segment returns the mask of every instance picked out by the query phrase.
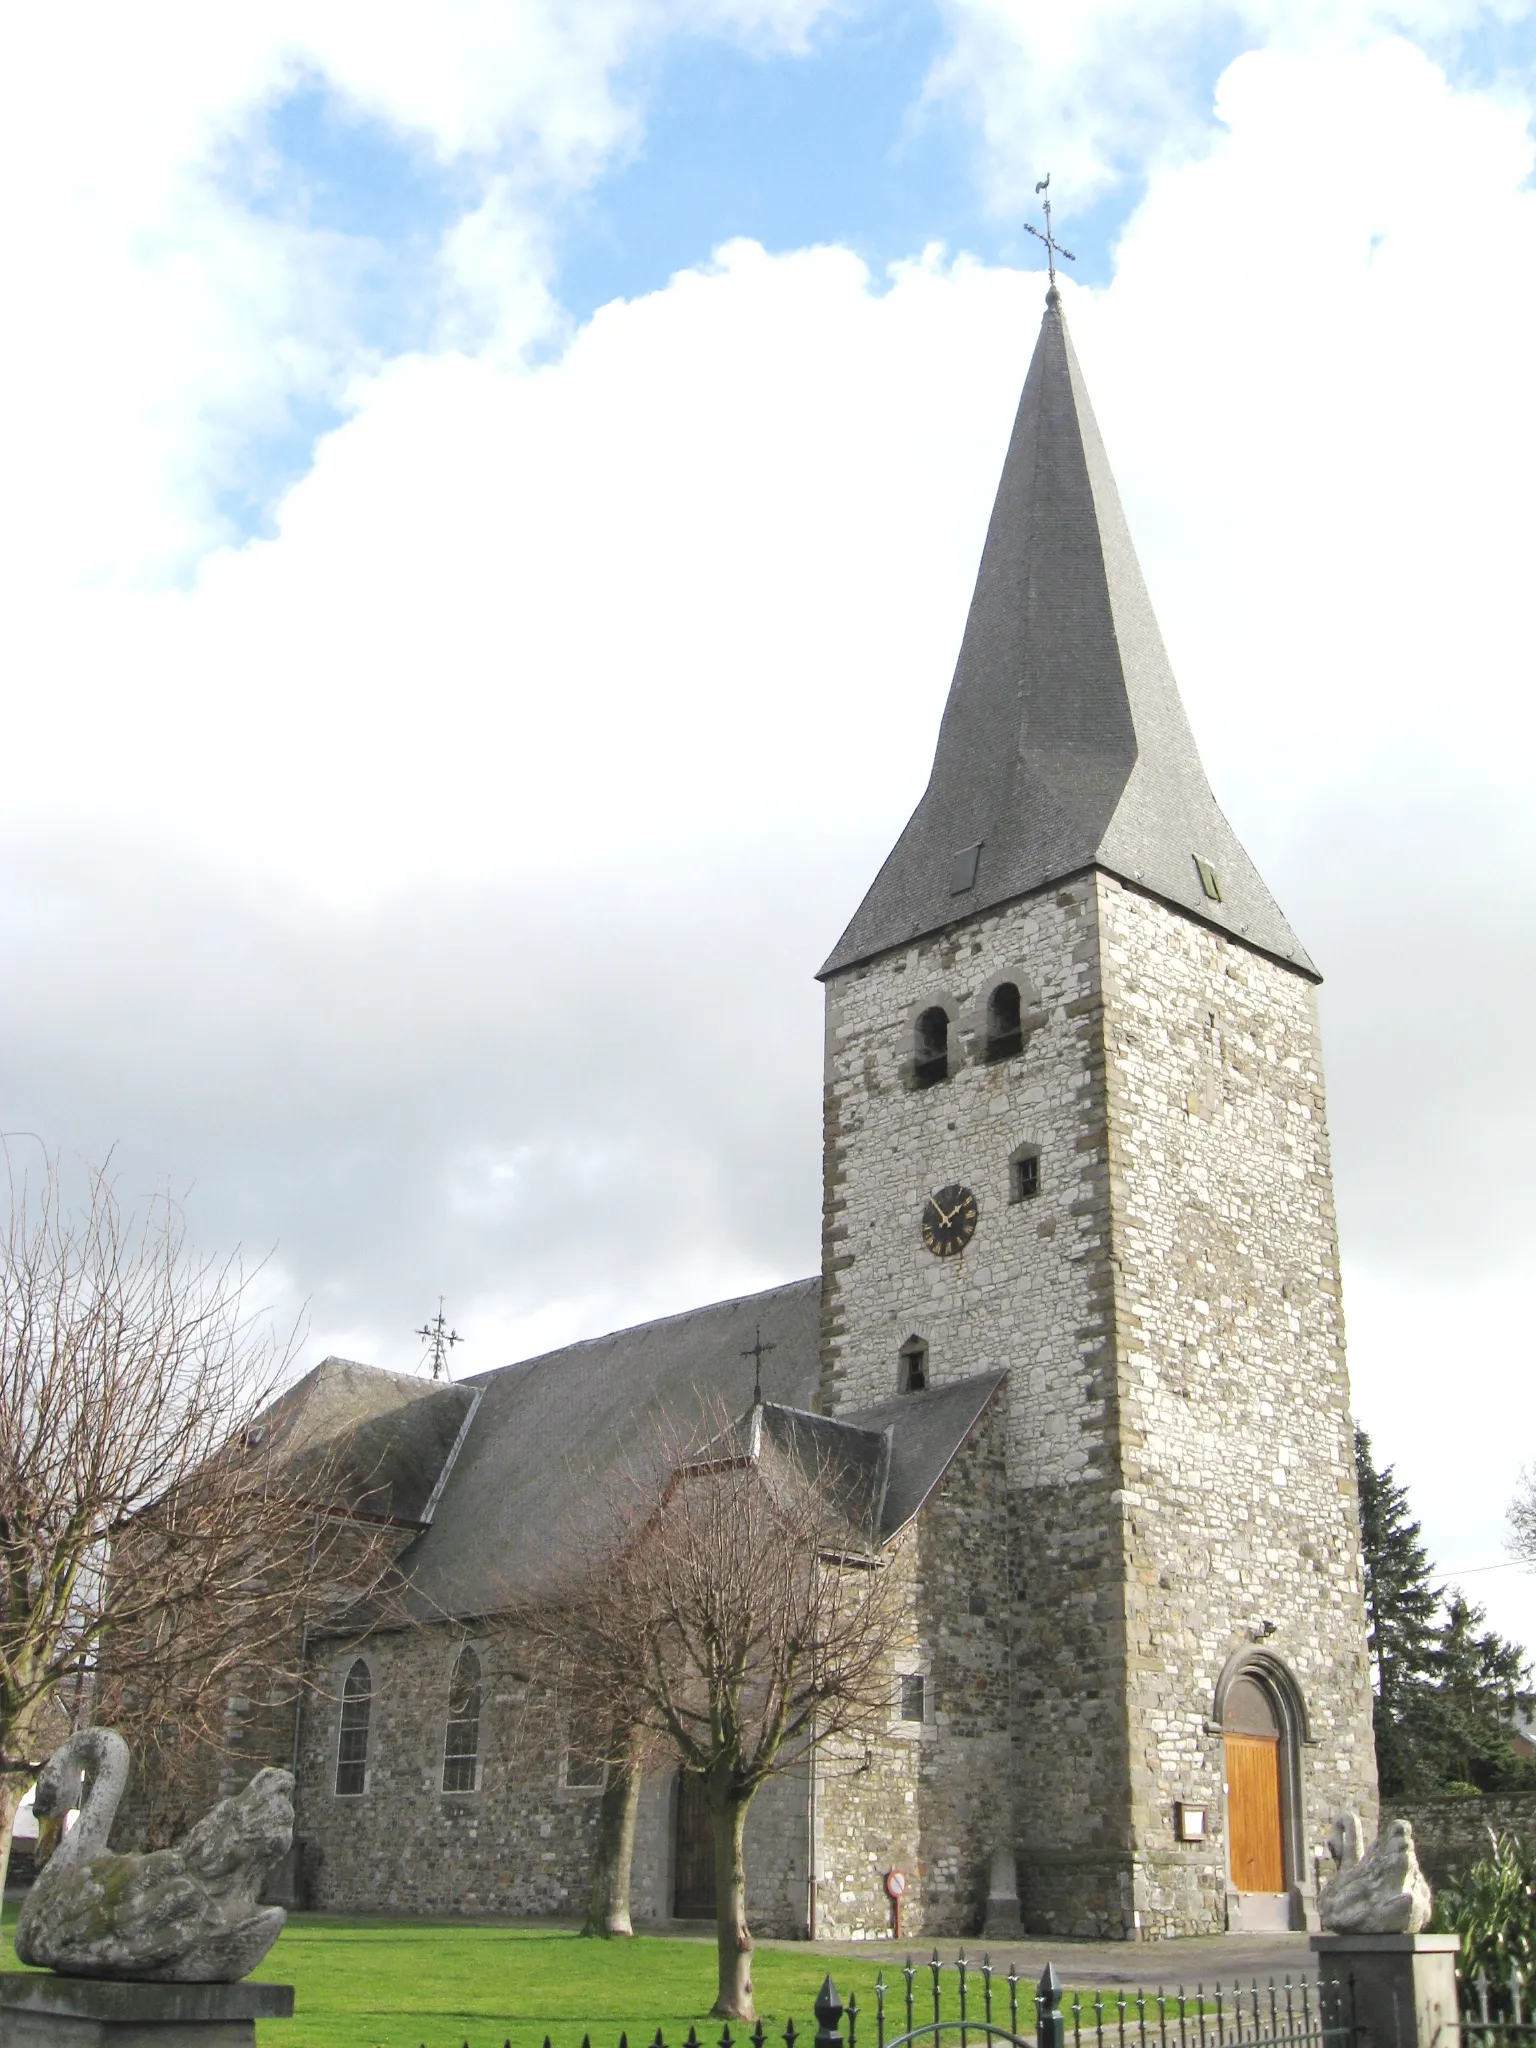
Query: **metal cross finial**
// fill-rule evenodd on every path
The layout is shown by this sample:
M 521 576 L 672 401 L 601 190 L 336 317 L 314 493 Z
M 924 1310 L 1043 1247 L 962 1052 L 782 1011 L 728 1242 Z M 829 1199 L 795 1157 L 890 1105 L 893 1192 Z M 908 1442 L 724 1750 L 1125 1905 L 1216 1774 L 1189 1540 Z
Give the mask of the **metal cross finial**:
M 1049 278 L 1049 296 L 1053 299 L 1056 292 L 1055 258 L 1058 254 L 1068 260 L 1075 261 L 1075 255 L 1055 240 L 1052 229 L 1051 206 L 1049 195 L 1050 177 L 1049 172 L 1042 181 L 1037 182 L 1035 190 L 1038 195 L 1043 195 L 1043 206 L 1045 218 L 1045 228 L 1043 232 L 1030 223 L 1024 223 L 1026 230 L 1044 243 L 1047 249 Z
M 764 1344 L 761 1339 L 760 1324 L 756 1328 L 754 1346 L 744 1350 L 741 1355 L 745 1357 L 753 1357 L 755 1365 L 755 1375 L 753 1399 L 754 1408 L 763 1406 L 761 1383 L 761 1362 L 763 1357 L 777 1348 L 775 1344 Z
M 447 1328 L 443 1307 L 445 1298 L 440 1296 L 438 1313 L 435 1318 L 413 1332 L 429 1344 L 432 1367 L 432 1377 L 435 1382 L 448 1376 L 448 1356 L 452 1347 L 464 1341 L 458 1333 Z

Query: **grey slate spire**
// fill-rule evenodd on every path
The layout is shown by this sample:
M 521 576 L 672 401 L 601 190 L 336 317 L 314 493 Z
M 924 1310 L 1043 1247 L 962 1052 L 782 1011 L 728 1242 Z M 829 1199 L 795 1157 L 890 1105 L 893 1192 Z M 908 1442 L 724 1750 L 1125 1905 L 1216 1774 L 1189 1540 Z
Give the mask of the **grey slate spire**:
M 1095 865 L 1315 976 L 1316 970 L 1214 800 L 1180 701 L 1055 289 L 1051 290 L 1009 445 L 928 789 L 821 974 L 825 976 Z

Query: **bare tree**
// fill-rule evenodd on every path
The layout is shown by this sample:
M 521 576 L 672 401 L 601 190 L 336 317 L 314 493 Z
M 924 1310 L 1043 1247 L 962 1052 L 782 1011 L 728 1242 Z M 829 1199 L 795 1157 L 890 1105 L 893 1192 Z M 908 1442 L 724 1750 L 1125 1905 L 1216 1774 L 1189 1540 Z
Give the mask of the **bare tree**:
M 175 1207 L 157 1199 L 140 1218 L 124 1214 L 104 1173 L 86 1168 L 79 1206 L 70 1206 L 57 1163 L 49 1158 L 30 1182 L 11 1173 L 0 1266 L 0 1882 L 17 1804 L 41 1760 L 74 1719 L 111 1717 L 139 1751 L 225 1744 L 231 1696 L 255 1668 L 268 1685 L 297 1684 L 304 1616 L 333 1596 L 355 1599 L 388 1562 L 372 1531 L 339 1520 L 327 1505 L 325 1456 L 283 1457 L 275 1430 L 261 1423 L 289 1361 L 263 1318 L 250 1309 L 239 1263 L 190 1256 Z
M 604 1773 L 583 1935 L 601 1938 L 632 1937 L 631 1880 L 640 1798 L 646 1766 L 656 1751 L 655 1737 L 643 1722 L 620 1715 L 610 1719 L 608 1741 L 592 1765 Z
M 586 1680 L 629 1726 L 665 1741 L 682 1766 L 700 1778 L 713 1824 L 717 1886 L 718 1995 L 713 2012 L 726 2019 L 755 2019 L 745 1898 L 744 1827 L 752 1799 L 769 1777 L 802 1761 L 816 1744 L 885 1725 L 891 1712 L 892 1652 L 906 1626 L 906 1611 L 889 1558 L 871 1543 L 866 1515 L 810 1431 L 799 1442 L 770 1443 L 757 1408 L 743 1425 L 714 1416 L 707 1446 L 690 1448 L 676 1430 L 651 1469 L 662 1476 L 629 1486 L 559 1612 L 565 1642 Z

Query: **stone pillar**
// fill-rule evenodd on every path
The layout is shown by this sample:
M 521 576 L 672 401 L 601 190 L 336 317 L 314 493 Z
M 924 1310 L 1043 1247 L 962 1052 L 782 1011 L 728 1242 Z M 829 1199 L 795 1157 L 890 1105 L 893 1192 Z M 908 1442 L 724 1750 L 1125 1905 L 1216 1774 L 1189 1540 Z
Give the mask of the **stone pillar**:
M 293 2016 L 294 1995 L 292 1986 L 261 1983 L 165 1983 L 65 1977 L 48 1973 L 0 1972 L 0 2048 L 255 2048 L 255 2019 Z
M 1010 1847 L 995 1849 L 991 1859 L 988 1895 L 982 1932 L 985 1938 L 997 1940 L 1021 1937 L 1022 1931 L 1015 1851 Z
M 1310 1944 L 1317 1957 L 1322 2007 L 1327 2024 L 1349 2023 L 1352 1985 L 1353 2015 L 1362 2048 L 1459 2048 L 1460 2033 L 1455 1964 L 1460 1938 L 1454 1934 L 1360 1934 L 1314 1934 Z

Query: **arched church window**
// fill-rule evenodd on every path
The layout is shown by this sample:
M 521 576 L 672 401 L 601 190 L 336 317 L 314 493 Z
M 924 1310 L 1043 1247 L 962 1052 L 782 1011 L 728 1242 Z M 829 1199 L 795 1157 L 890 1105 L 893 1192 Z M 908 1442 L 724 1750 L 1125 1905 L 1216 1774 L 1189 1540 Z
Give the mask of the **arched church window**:
M 903 1393 L 922 1391 L 928 1385 L 928 1345 L 919 1337 L 913 1334 L 900 1348 L 898 1355 L 898 1390 Z
M 474 1792 L 477 1788 L 479 1779 L 479 1731 L 481 1704 L 481 1664 L 473 1648 L 464 1647 L 456 1660 L 450 1687 L 442 1786 L 444 1793 Z
M 913 1076 L 917 1088 L 925 1088 L 947 1080 L 949 1073 L 949 1019 L 943 1007 L 934 1006 L 921 1013 L 916 1022 Z
M 371 1673 L 366 1662 L 359 1658 L 350 1666 L 343 1688 L 335 1788 L 337 1795 L 360 1795 L 366 1788 L 372 1690 Z
M 1017 983 L 1005 982 L 994 989 L 988 999 L 985 1056 L 989 1063 L 1009 1059 L 1021 1052 L 1023 1044 L 1021 997 Z

